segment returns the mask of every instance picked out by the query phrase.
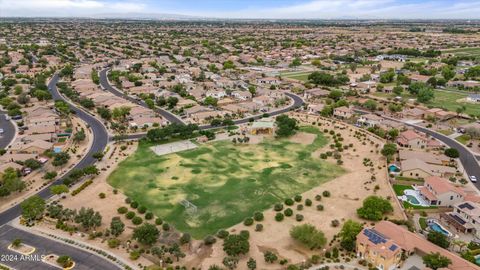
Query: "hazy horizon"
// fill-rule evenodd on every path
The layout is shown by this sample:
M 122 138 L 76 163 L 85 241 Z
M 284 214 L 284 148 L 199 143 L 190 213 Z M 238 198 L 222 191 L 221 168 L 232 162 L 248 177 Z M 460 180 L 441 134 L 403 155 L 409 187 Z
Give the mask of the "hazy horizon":
M 205 0 L 201 1 L 185 0 L 181 1 L 168 0 L 22 0 L 0 0 L 0 17 L 24 17 L 28 18 L 37 17 L 51 18 L 102 17 L 129 18 L 138 17 L 153 18 L 157 16 L 187 18 L 243 19 L 307 19 L 311 20 L 332 19 L 413 19 L 433 20 L 438 19 L 480 19 L 480 0 L 349 0 L 244 0 L 240 1 L 228 0 Z

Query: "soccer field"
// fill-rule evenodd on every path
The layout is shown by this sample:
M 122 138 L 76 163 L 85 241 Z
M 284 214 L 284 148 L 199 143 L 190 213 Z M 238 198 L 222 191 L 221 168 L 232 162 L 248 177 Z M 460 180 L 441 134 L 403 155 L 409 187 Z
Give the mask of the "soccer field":
M 109 184 L 121 190 L 132 199 L 145 206 L 157 216 L 162 218 L 182 232 L 189 232 L 194 238 L 201 238 L 209 234 L 214 234 L 220 229 L 229 227 L 241 222 L 256 211 L 261 211 L 271 207 L 275 203 L 297 194 L 301 193 L 332 179 L 343 173 L 341 167 L 312 156 L 315 151 L 327 144 L 327 140 L 317 128 L 307 127 L 302 131 L 316 134 L 315 140 L 308 145 L 291 142 L 287 139 L 269 139 L 257 145 L 236 145 L 229 141 L 219 141 L 202 145 L 198 148 L 162 156 L 158 156 L 150 150 L 151 144 L 141 142 L 137 151 L 123 162 L 119 166 L 108 178 Z M 186 200 L 196 206 L 196 211 L 188 211 L 179 203 Z

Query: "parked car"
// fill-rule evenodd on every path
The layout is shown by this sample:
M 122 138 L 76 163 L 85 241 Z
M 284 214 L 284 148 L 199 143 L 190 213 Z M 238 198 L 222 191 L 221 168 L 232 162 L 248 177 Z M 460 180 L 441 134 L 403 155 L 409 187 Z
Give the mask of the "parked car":
M 477 180 L 476 176 L 471 175 L 470 178 L 471 182 L 476 183 L 477 181 Z
M 4 130 L 2 129 L 0 129 L 0 134 L 3 134 L 4 132 Z

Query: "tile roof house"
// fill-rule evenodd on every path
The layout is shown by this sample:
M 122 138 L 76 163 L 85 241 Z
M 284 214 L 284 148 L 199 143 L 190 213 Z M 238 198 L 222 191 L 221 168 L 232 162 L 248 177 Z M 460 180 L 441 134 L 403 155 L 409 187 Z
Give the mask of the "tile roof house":
M 466 194 L 463 190 L 455 186 L 449 182 L 449 180 L 441 178 L 437 176 L 430 176 L 425 178 L 425 182 L 423 187 L 419 188 L 420 194 L 430 205 L 435 206 L 451 207 L 456 203 L 464 201 Z
M 374 228 L 362 230 L 357 236 L 357 255 L 364 258 L 373 264 L 379 269 L 394 269 L 401 265 L 397 261 L 398 249 L 402 250 L 399 252 L 409 256 L 416 253 L 422 255 L 433 253 L 438 253 L 450 259 L 451 263 L 446 269 L 457 270 L 475 270 L 479 267 L 455 254 L 430 242 L 421 236 L 409 231 L 403 227 L 395 224 L 389 221 L 379 221 Z M 370 230 L 371 234 L 365 235 L 365 230 Z M 377 260 L 370 261 L 371 256 Z M 367 249 L 369 256 L 365 256 Z M 379 256 L 373 253 L 378 251 Z M 421 266 L 422 270 L 425 267 Z
M 426 179 L 424 178 L 431 176 L 436 176 L 448 178 L 455 175 L 457 169 L 453 167 L 433 164 L 426 163 L 426 162 L 420 159 L 414 157 L 401 161 L 401 175 L 406 177 Z
M 333 110 L 333 115 L 338 118 L 344 119 L 348 119 L 352 117 L 354 114 L 353 110 L 351 108 L 344 106 L 340 106 L 342 107 L 338 107 Z
M 441 213 L 440 218 L 448 224 L 456 228 L 456 230 L 465 233 L 473 233 L 476 237 L 480 237 L 480 204 L 475 202 L 469 201 L 463 201 L 465 202 L 460 202 L 453 205 L 453 211 L 446 213 Z
M 418 149 L 429 148 L 441 148 L 442 144 L 434 139 L 432 138 L 427 138 L 426 134 L 415 131 L 411 129 L 409 129 L 399 134 L 399 135 L 396 141 L 400 146 L 408 148 L 414 148 Z

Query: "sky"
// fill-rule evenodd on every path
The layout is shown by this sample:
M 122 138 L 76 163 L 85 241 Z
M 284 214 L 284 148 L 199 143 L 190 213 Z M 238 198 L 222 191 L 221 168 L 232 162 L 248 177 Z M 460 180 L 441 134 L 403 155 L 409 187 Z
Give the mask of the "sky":
M 480 19 L 480 0 L 0 0 L 0 17 L 74 17 L 93 16 L 101 14 L 148 14 L 160 13 L 165 14 L 177 14 L 203 17 L 226 18 L 291 19 Z

